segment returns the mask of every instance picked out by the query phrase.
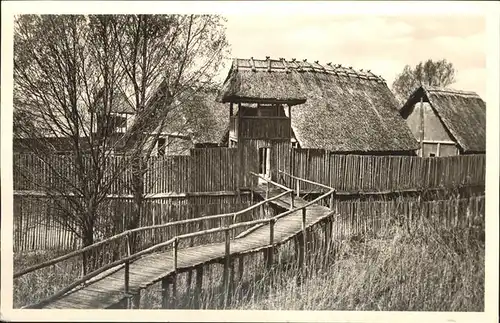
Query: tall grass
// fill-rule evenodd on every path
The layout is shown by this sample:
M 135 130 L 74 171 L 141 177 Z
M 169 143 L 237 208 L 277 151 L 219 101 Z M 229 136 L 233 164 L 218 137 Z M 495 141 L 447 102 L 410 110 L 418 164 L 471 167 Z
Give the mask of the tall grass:
M 484 218 L 482 214 L 469 224 L 451 227 L 436 216 L 415 219 L 410 223 L 400 220 L 401 215 L 389 214 L 385 223 L 376 233 L 370 230 L 340 241 L 336 240 L 326 245 L 321 225 L 316 225 L 307 239 L 306 264 L 307 274 L 304 278 L 304 268 L 298 268 L 293 239 L 276 249 L 274 266 L 270 270 L 264 265 L 263 252 L 245 255 L 243 259 L 243 276 L 239 277 L 239 261 L 235 258 L 235 273 L 230 303 L 224 304 L 223 276 L 223 264 L 204 265 L 203 286 L 200 298 L 202 309 L 224 309 L 317 310 L 374 310 L 397 311 L 484 311 Z M 78 260 L 56 265 L 48 271 L 32 273 L 15 281 L 14 306 L 17 307 L 49 295 L 70 282 L 72 277 L 78 276 L 81 269 Z M 178 298 L 172 307 L 185 309 L 194 307 L 195 272 L 189 280 L 189 273 L 179 273 L 177 280 Z M 161 284 L 156 284 L 142 292 L 141 308 L 161 308 Z M 46 259 L 47 255 L 16 255 L 15 267 L 22 268 Z M 51 254 L 49 259 L 57 255 Z
M 81 274 L 82 268 L 80 258 L 72 258 L 48 267 L 46 270 L 29 273 L 14 280 L 13 289 L 13 308 L 19 308 L 25 305 L 35 303 L 56 293 L 58 290 L 71 283 Z M 21 252 L 15 253 L 13 262 L 15 270 L 26 268 L 62 255 L 69 251 L 63 250 L 47 250 L 45 251 Z
M 348 242 L 339 247 L 342 257 L 323 270 L 318 262 L 309 263 L 311 275 L 299 286 L 294 282 L 298 272 L 289 272 L 285 274 L 276 274 L 270 284 L 277 286 L 274 292 L 237 303 L 233 308 L 242 309 L 327 310 L 374 310 L 397 311 L 482 311 L 484 307 L 484 243 L 474 237 L 466 230 L 457 230 L 453 232 L 430 232 L 409 237 L 405 231 L 398 231 L 392 239 L 381 239 L 362 242 Z

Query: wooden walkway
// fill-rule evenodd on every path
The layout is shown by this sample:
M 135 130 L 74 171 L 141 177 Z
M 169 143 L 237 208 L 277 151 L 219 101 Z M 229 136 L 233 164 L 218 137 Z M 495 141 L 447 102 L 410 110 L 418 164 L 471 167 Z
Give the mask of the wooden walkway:
M 124 301 L 126 297 L 123 286 L 124 268 L 120 266 L 102 274 L 86 284 L 64 295 L 42 308 L 67 309 L 91 309 L 108 308 Z M 172 251 L 168 252 L 151 254 L 136 260 L 129 265 L 129 290 L 131 294 L 136 294 L 141 290 L 173 274 L 174 265 Z M 179 249 L 177 255 L 177 273 L 190 270 L 201 264 L 222 261 L 225 257 L 225 242 Z M 241 234 L 230 241 L 230 255 L 234 256 L 258 251 L 269 247 L 270 228 L 268 224 L 263 224 Z M 302 210 L 298 210 L 278 219 L 274 225 L 274 246 L 282 244 L 302 231 Z M 331 210 L 323 206 L 313 204 L 306 207 L 306 227 L 310 227 L 331 214 Z M 285 195 L 273 201 L 268 202 L 289 210 L 292 201 L 290 195 Z M 301 198 L 294 197 L 294 208 L 303 206 L 309 203 Z M 269 191 L 269 198 L 278 195 L 284 191 L 276 189 Z M 255 193 L 265 197 L 265 192 L 262 188 L 255 190 Z

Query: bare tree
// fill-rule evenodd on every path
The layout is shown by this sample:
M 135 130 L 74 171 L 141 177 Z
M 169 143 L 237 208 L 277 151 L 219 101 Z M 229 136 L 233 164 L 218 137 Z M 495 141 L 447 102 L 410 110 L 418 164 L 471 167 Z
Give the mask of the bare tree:
M 32 181 L 35 186 L 50 196 L 57 207 L 56 220 L 78 236 L 84 246 L 91 245 L 94 241 L 96 225 L 100 212 L 100 208 L 113 182 L 126 167 L 108 167 L 110 151 L 121 141 L 114 131 L 112 113 L 118 89 L 123 78 L 116 42 L 112 32 L 110 17 L 105 16 L 47 15 L 22 15 L 15 20 L 14 53 L 14 139 L 27 151 L 31 152 L 38 162 L 42 163 L 52 176 L 52 180 L 43 180 L 34 176 L 29 169 L 23 169 L 19 172 Z M 62 147 L 68 152 L 67 156 L 55 159 L 54 155 Z M 90 269 L 94 264 L 84 263 L 84 269 Z
M 129 15 L 125 16 L 117 16 L 114 22 L 114 34 L 119 47 L 119 53 L 126 80 L 128 90 L 131 95 L 137 117 L 129 134 L 127 145 L 127 154 L 131 156 L 133 173 L 132 190 L 134 197 L 134 207 L 129 224 L 129 228 L 136 228 L 143 213 L 144 189 L 144 175 L 148 169 L 147 165 L 158 139 L 166 128 L 179 132 L 184 132 L 196 118 L 188 119 L 183 122 L 176 120 L 182 115 L 182 107 L 191 101 L 195 94 L 213 85 L 213 79 L 223 66 L 223 59 L 228 47 L 222 17 L 211 15 L 153 15 Z
M 24 15 L 16 19 L 14 54 L 14 138 L 47 167 L 58 183 L 41 181 L 30 174 L 28 169 L 20 170 L 57 203 L 59 221 L 81 238 L 84 246 L 92 244 L 103 204 L 113 185 L 125 170 L 132 170 L 133 179 L 131 188 L 134 196 L 134 211 L 128 222 L 127 228 L 136 227 L 143 212 L 144 188 L 143 179 L 156 142 L 163 130 L 174 125 L 176 131 L 181 132 L 187 129 L 191 120 L 176 122 L 185 102 L 192 102 L 193 94 L 214 84 L 213 78 L 221 68 L 227 46 L 222 17 L 207 15 L 199 16 L 163 15 L 51 16 Z M 125 101 L 129 102 L 135 115 L 133 125 L 123 133 L 116 133 L 113 112 Z M 68 154 L 64 161 L 70 170 L 64 173 L 59 166 L 61 159 L 52 158 L 58 149 L 57 144 L 63 143 Z M 110 155 L 118 150 L 127 156 L 118 161 L 122 164 L 110 166 Z
M 445 87 L 455 82 L 455 70 L 452 63 L 446 61 L 445 59 L 437 61 L 429 60 L 419 63 L 413 68 L 408 65 L 406 65 L 401 73 L 396 78 L 392 85 L 392 90 L 399 102 L 402 104 L 406 101 L 411 93 L 420 85 L 426 85 L 440 87 Z

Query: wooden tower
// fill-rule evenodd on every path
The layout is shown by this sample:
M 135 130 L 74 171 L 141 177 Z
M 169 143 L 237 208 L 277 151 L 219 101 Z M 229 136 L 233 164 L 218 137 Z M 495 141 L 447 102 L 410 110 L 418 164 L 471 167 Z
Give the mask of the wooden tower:
M 278 170 L 289 171 L 290 163 L 290 153 L 292 133 L 291 126 L 291 105 L 284 102 L 230 102 L 230 116 L 229 147 L 238 148 L 238 177 L 240 189 L 248 189 L 257 183 L 257 178 L 250 175 L 250 172 L 258 173 L 267 178 L 278 181 Z

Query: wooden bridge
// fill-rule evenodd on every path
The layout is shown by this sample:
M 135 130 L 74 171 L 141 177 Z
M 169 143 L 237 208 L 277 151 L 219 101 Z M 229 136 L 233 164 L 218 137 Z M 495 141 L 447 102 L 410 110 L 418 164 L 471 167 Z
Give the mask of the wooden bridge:
M 199 296 L 201 291 L 203 274 L 203 264 L 216 263 L 224 263 L 223 284 L 226 291 L 230 288 L 232 268 L 232 260 L 261 250 L 265 251 L 265 262 L 267 266 L 272 266 L 274 248 L 296 236 L 300 238 L 297 247 L 299 265 L 303 264 L 306 241 L 305 230 L 317 223 L 330 217 L 333 212 L 335 190 L 330 187 L 283 173 L 296 183 L 303 182 L 321 187 L 326 193 L 309 202 L 297 196 L 295 191 L 278 183 L 265 179 L 266 184 L 255 187 L 253 193 L 261 196 L 262 201 L 236 213 L 214 215 L 129 230 L 71 253 L 15 273 L 14 279 L 72 258 L 107 248 L 125 247 L 127 253 L 118 260 L 110 261 L 89 273 L 83 274 L 80 278 L 48 298 L 34 304 L 27 305 L 23 308 L 95 309 L 100 308 L 138 308 L 140 304 L 140 291 L 153 284 L 162 281 L 162 308 L 167 308 L 171 302 L 177 298 L 176 275 L 185 271 L 196 270 L 195 307 L 199 308 Z M 182 224 L 206 221 L 229 218 L 232 224 L 185 234 L 177 235 L 172 238 L 139 251 L 131 253 L 130 238 L 145 233 Z M 238 217 L 253 209 L 262 208 L 267 204 L 272 204 L 286 211 L 269 218 L 236 223 Z M 205 244 L 180 248 L 179 241 L 222 231 L 225 237 L 224 242 Z M 327 198 L 330 208 L 318 204 L 318 202 Z M 248 227 L 248 229 L 234 236 L 234 229 Z M 331 238 L 331 231 L 325 237 Z

